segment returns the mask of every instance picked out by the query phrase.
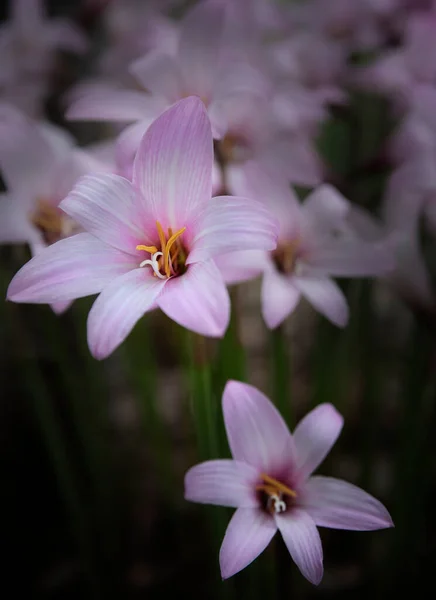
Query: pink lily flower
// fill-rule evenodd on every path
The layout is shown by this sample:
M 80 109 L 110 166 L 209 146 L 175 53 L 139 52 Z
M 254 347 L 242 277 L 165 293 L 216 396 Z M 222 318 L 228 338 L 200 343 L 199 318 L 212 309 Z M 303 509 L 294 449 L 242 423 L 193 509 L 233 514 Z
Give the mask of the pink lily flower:
M 66 132 L 46 123 L 38 123 L 30 120 L 11 107 L 3 104 L 0 108 L 0 168 L 8 189 L 6 193 L 0 195 L 0 244 L 17 244 L 28 243 L 34 256 L 47 246 L 78 231 L 78 225 L 67 215 L 59 209 L 59 203 L 71 190 L 80 176 L 92 171 L 96 172 L 109 170 L 104 163 L 98 161 L 85 151 L 76 147 L 73 140 Z M 55 303 L 51 306 L 57 312 L 61 312 L 70 304 L 65 302 Z
M 220 254 L 248 248 L 275 249 L 278 224 L 263 205 L 252 200 L 234 197 L 211 197 L 213 154 L 213 143 L 210 122 L 200 98 L 190 97 L 175 104 L 154 122 L 143 137 L 133 166 L 133 183 L 117 175 L 88 176 L 81 179 L 75 188 L 61 204 L 61 208 L 87 231 L 54 244 L 34 258 L 19 271 L 9 286 L 8 297 L 12 301 L 42 303 L 72 299 L 101 292 L 90 312 L 88 320 L 88 343 L 95 358 L 105 358 L 125 339 L 135 324 L 148 311 L 158 306 L 171 318 L 183 326 L 204 335 L 219 337 L 224 334 L 229 318 L 229 296 L 224 282 L 213 259 Z
M 384 274 L 393 268 L 393 259 L 383 241 L 377 243 L 367 242 L 350 233 L 347 219 L 351 204 L 330 185 L 322 185 L 309 195 L 302 205 L 289 187 L 265 178 L 257 177 L 253 171 L 251 179 L 254 197 L 267 199 L 267 205 L 279 220 L 280 228 L 277 248 L 272 252 L 246 252 L 234 255 L 230 261 L 227 256 L 218 259 L 218 265 L 226 281 L 231 283 L 263 274 L 261 295 L 262 313 L 267 326 L 272 329 L 281 324 L 287 316 L 293 312 L 302 297 L 309 301 L 318 311 L 339 327 L 343 327 L 348 323 L 349 313 L 346 298 L 332 277 L 360 277 Z
M 185 476 L 185 499 L 196 502 L 237 508 L 228 526 L 220 551 L 219 558 L 222 578 L 226 579 L 245 568 L 263 552 L 279 529 L 292 558 L 303 575 L 313 584 L 319 584 L 323 575 L 323 551 L 317 526 L 339 529 L 363 531 L 381 529 L 394 526 L 389 513 L 379 501 L 358 487 L 339 479 L 312 475 L 328 453 L 340 434 L 344 420 L 331 404 L 321 404 L 302 419 L 292 435 L 280 414 L 267 397 L 253 386 L 236 381 L 229 381 L 224 391 L 222 401 L 226 432 L 233 460 L 211 460 L 192 467 Z
M 224 189 L 233 194 L 251 196 L 256 187 L 252 184 L 253 172 L 258 177 L 270 177 L 281 181 L 310 186 L 317 185 L 322 179 L 322 162 L 316 151 L 311 132 L 300 128 L 294 131 L 290 129 L 284 130 L 271 109 L 271 101 L 249 94 L 239 94 L 222 101 L 221 108 L 227 124 L 227 130 L 222 139 L 216 142 L 216 155 L 223 171 L 222 184 Z
M 227 129 L 227 120 L 221 106 L 225 98 L 237 96 L 242 91 L 249 91 L 257 95 L 263 94 L 265 85 L 264 78 L 255 69 L 239 60 L 230 63 L 223 60 L 225 23 L 225 7 L 209 5 L 206 1 L 190 10 L 181 23 L 177 47 L 175 53 L 161 47 L 132 63 L 130 70 L 141 89 L 131 90 L 96 84 L 76 94 L 67 112 L 67 118 L 73 120 L 113 121 L 127 125 L 119 137 L 117 157 L 121 172 L 129 179 L 135 154 L 142 136 L 155 118 L 176 101 L 191 95 L 199 96 L 206 105 L 215 139 L 221 137 Z

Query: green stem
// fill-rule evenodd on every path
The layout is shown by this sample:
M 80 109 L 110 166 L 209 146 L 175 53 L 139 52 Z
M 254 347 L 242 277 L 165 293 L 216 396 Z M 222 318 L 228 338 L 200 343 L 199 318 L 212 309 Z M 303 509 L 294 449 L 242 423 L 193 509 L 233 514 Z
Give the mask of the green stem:
M 217 457 L 219 453 L 217 418 L 218 413 L 217 402 L 212 390 L 211 366 L 207 353 L 207 340 L 186 330 L 186 348 L 188 359 L 188 378 L 190 389 L 191 408 L 194 420 L 200 458 L 204 460 Z
M 291 364 L 289 348 L 291 342 L 287 338 L 283 327 L 281 326 L 271 331 L 270 335 L 271 343 L 271 351 L 272 363 L 271 367 L 273 375 L 273 396 L 277 407 L 290 428 L 294 425 L 294 418 L 291 405 L 292 400 L 291 381 Z
M 168 499 L 172 497 L 175 483 L 171 451 L 171 440 L 160 407 L 157 389 L 157 368 L 156 356 L 153 350 L 152 337 L 153 333 L 149 325 L 149 320 L 145 316 L 136 326 L 125 343 L 124 348 L 127 370 L 139 397 L 139 407 L 141 415 L 144 433 L 152 449 L 164 497 Z

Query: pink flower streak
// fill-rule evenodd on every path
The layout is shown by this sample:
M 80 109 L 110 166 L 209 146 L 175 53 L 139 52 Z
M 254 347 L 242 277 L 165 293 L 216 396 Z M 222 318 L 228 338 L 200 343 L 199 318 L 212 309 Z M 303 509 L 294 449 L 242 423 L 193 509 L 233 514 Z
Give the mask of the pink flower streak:
M 200 98 L 190 97 L 175 104 L 154 122 L 142 139 L 133 167 L 133 182 L 116 175 L 87 176 L 81 179 L 75 188 L 61 204 L 61 208 L 87 231 L 51 246 L 24 266 L 9 285 L 8 298 L 13 301 L 42 303 L 66 300 L 101 292 L 90 312 L 88 320 L 88 340 L 92 354 L 97 358 L 105 358 L 124 340 L 140 317 L 146 312 L 158 306 L 170 317 L 182 325 L 201 334 L 219 337 L 224 334 L 229 318 L 229 297 L 223 280 L 213 260 L 219 254 L 249 248 L 274 249 L 276 245 L 277 223 L 261 203 L 236 197 L 211 197 L 213 154 L 213 143 L 210 123 Z
M 231 380 L 224 389 L 223 400 L 224 419 L 233 460 L 213 460 L 196 465 L 188 471 L 185 477 L 185 498 L 191 501 L 237 508 L 228 526 L 220 551 L 221 577 L 228 578 L 249 565 L 268 545 L 275 533 L 279 530 L 293 559 L 304 576 L 314 584 L 319 584 L 323 575 L 323 552 L 317 526 L 353 530 L 374 530 L 394 526 L 389 513 L 379 501 L 356 486 L 334 478 L 312 475 L 328 453 L 338 437 L 343 425 L 343 419 L 331 404 L 322 404 L 310 412 L 298 425 L 292 435 L 278 412 L 268 398 L 252 386 Z

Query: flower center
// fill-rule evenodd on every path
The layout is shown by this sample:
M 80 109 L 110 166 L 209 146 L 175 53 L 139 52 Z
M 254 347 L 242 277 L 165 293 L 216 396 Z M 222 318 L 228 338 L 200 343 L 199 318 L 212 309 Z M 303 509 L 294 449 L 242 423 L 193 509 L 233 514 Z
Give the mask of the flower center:
M 167 237 L 161 225 L 157 220 L 156 224 L 160 247 L 154 246 L 137 245 L 135 250 L 145 251 L 151 255 L 149 259 L 146 259 L 140 263 L 140 267 L 151 266 L 154 276 L 162 279 L 166 279 L 183 273 L 185 267 L 186 253 L 180 239 L 186 228 L 185 226 L 173 234 L 171 227 L 168 231 Z
M 272 253 L 273 260 L 277 268 L 280 273 L 288 275 L 295 272 L 298 259 L 302 256 L 299 239 L 294 240 L 289 242 L 279 244 L 276 250 Z
M 66 237 L 72 234 L 76 228 L 75 222 L 60 210 L 45 199 L 37 199 L 37 209 L 30 216 L 31 223 L 40 231 L 46 243 L 51 244 L 57 241 L 62 237 Z
M 261 474 L 260 478 L 262 482 L 256 485 L 256 489 L 261 495 L 262 504 L 266 510 L 272 514 L 278 514 L 286 511 L 288 507 L 285 498 L 295 499 L 297 495 L 295 491 L 279 481 L 265 474 Z
M 232 133 L 230 132 L 225 135 L 223 139 L 217 143 L 217 150 L 224 164 L 231 162 L 242 162 L 249 158 L 250 150 L 250 146 L 249 142 L 244 135 L 237 133 Z

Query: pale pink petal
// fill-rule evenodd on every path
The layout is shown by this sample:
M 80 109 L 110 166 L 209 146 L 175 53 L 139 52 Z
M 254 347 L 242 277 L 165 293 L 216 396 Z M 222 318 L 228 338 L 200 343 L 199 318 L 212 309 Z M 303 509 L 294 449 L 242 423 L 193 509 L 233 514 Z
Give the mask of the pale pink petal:
M 20 196 L 8 194 L 0 194 L 0 244 L 17 243 L 24 243 L 28 241 L 33 237 L 34 229 L 30 222 L 28 212 L 28 200 L 26 197 L 23 202 Z
M 394 526 L 392 520 L 386 508 L 375 498 L 356 486 L 344 481 L 329 477 L 315 476 L 308 480 L 305 487 L 305 509 L 311 516 L 317 525 L 330 528 L 362 531 L 367 530 L 375 530 Z
M 135 159 L 133 173 L 133 183 L 141 190 L 147 211 L 154 215 L 154 220 L 160 222 L 165 230 L 169 227 L 176 229 L 187 225 L 192 209 L 211 199 L 212 182 L 213 144 L 210 123 L 203 103 L 196 97 L 190 97 L 180 101 L 164 112 L 148 129 L 141 142 Z
M 224 24 L 224 7 L 210 5 L 201 3 L 186 15 L 182 23 L 178 52 L 182 74 L 187 88 L 185 93 L 194 94 L 209 99 L 216 79 L 218 63 L 222 40 Z
M 236 381 L 229 381 L 224 389 L 223 398 L 223 412 L 229 445 L 234 459 L 240 461 L 245 462 L 272 476 L 277 475 L 292 462 L 294 454 L 294 446 L 292 437 L 283 419 L 277 409 L 265 395 L 253 386 Z
M 254 160 L 246 162 L 240 174 L 245 183 L 246 192 L 247 198 L 254 198 L 262 202 L 272 213 L 278 220 L 280 228 L 280 239 L 290 239 L 298 234 L 300 225 L 300 214 L 301 210 L 298 198 L 292 188 L 287 184 L 286 180 L 274 178 L 272 173 L 266 171 Z
M 137 60 L 130 66 L 129 70 L 145 89 L 154 95 L 163 96 L 170 104 L 183 97 L 182 83 L 180 72 L 180 68 L 175 58 L 159 51 L 155 51 L 149 53 Z
M 190 227 L 190 252 L 187 260 L 187 264 L 203 261 L 230 252 L 235 252 L 241 250 L 274 250 L 277 244 L 278 222 L 262 204 L 253 200 L 231 196 L 221 196 L 212 199 L 208 202 L 195 218 Z
M 339 327 L 343 327 L 347 324 L 349 316 L 349 311 L 346 299 L 343 293 L 339 287 L 334 281 L 327 277 L 306 277 L 300 276 L 294 278 L 294 283 L 301 293 L 314 307 L 318 311 Z
M 43 130 L 22 115 L 17 113 L 13 119 L 7 117 L 0 119 L 0 169 L 10 192 L 24 189 L 29 190 L 29 196 L 40 192 L 48 186 L 46 180 L 50 178 L 51 168 L 56 157 L 52 145 Z
M 320 536 L 314 521 L 306 512 L 300 509 L 294 509 L 283 515 L 276 514 L 275 519 L 277 526 L 281 533 L 292 558 L 305 578 L 315 585 L 319 584 L 323 575 L 323 554 Z
M 96 359 L 103 359 L 110 355 L 124 340 L 129 334 L 139 319 L 148 311 L 155 307 L 155 300 L 161 292 L 166 282 L 153 276 L 151 271 L 143 268 L 136 268 L 118 277 L 105 287 L 92 306 L 88 318 L 88 342 L 91 353 Z
M 362 277 L 384 275 L 393 270 L 395 264 L 393 255 L 385 244 L 369 243 L 356 239 L 333 239 L 320 244 L 306 260 L 307 265 L 315 268 L 318 272 L 337 277 Z
M 51 307 L 55 314 L 59 315 L 63 313 L 71 306 L 72 302 L 73 301 L 61 301 L 59 302 L 51 303 Z
M 269 258 L 268 253 L 254 250 L 248 250 L 229 254 L 221 255 L 214 260 L 224 280 L 227 285 L 239 283 L 250 280 L 260 275 L 269 265 Z
M 184 274 L 170 279 L 158 301 L 159 307 L 172 319 L 184 327 L 205 336 L 216 337 L 222 337 L 227 329 L 230 316 L 230 301 L 227 289 L 217 267 L 212 260 L 207 262 L 190 265 Z
M 325 403 L 318 406 L 306 415 L 298 424 L 293 433 L 296 451 L 296 460 L 300 474 L 304 477 L 308 477 L 322 462 L 336 441 L 343 427 L 343 418 L 334 407 L 332 404 Z
M 146 226 L 139 222 L 138 213 L 135 209 L 136 193 L 131 183 L 127 180 L 117 175 L 107 174 L 96 174 L 82 177 L 70 193 L 60 204 L 60 208 L 70 216 L 86 230 L 108 244 L 125 252 L 136 255 L 136 245 L 151 243 L 148 237 Z M 148 227 L 154 232 L 155 227 L 153 221 Z
M 226 579 L 237 573 L 246 567 L 258 557 L 268 545 L 275 534 L 277 529 L 273 519 L 267 514 L 256 508 L 238 508 L 232 517 L 227 528 L 220 552 L 219 558 L 222 578 Z
M 245 463 L 232 460 L 211 460 L 192 467 L 185 475 L 185 499 L 200 503 L 234 507 L 257 507 L 259 502 L 256 496 L 255 486 L 259 476 L 257 469 Z
M 72 103 L 66 113 L 66 119 L 73 120 L 110 121 L 127 122 L 131 122 L 142 119 L 151 118 L 155 118 L 159 113 L 160 105 L 157 104 L 155 99 L 144 92 L 140 91 L 130 90 L 112 89 L 107 86 L 102 86 L 100 90 L 96 85 L 95 88 L 77 97 Z
M 302 212 L 315 230 L 321 233 L 325 233 L 337 229 L 345 219 L 350 208 L 350 203 L 331 185 L 325 184 L 320 186 L 305 199 L 302 208 Z
M 137 151 L 144 135 L 154 119 L 144 119 L 127 126 L 118 137 L 115 147 L 115 161 L 118 173 L 131 181 L 133 176 L 133 166 Z
M 118 276 L 135 267 L 132 257 L 121 252 L 109 246 L 87 233 L 81 233 L 55 243 L 41 251 L 20 269 L 9 285 L 7 297 L 14 302 L 35 303 L 52 303 L 70 300 L 100 292 L 109 283 Z
M 295 309 L 300 299 L 300 292 L 294 284 L 294 278 L 280 274 L 274 268 L 265 272 L 262 283 L 261 294 L 262 315 L 266 324 L 270 329 L 274 329 L 284 321 Z

